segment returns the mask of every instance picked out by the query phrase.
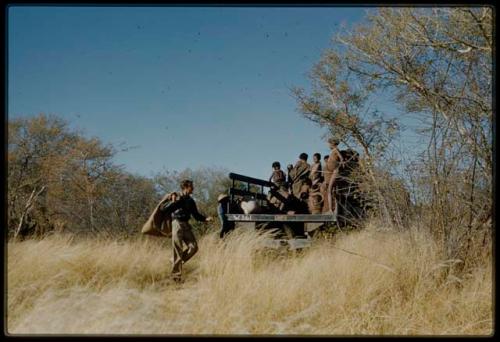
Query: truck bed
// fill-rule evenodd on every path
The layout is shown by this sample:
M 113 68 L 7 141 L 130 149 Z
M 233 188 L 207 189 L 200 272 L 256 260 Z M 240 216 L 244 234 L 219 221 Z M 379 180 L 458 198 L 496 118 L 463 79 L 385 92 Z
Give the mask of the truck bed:
M 243 222 L 336 222 L 336 215 L 328 214 L 226 214 L 228 221 Z

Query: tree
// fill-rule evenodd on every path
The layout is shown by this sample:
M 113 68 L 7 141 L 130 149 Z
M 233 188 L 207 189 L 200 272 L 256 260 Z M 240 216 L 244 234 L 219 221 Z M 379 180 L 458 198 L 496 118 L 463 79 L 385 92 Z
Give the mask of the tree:
M 150 207 L 159 199 L 152 180 L 130 174 L 122 170 L 120 166 L 114 164 L 113 159 L 117 152 L 112 145 L 105 145 L 97 138 L 86 138 L 79 132 L 71 130 L 65 121 L 55 116 L 41 115 L 31 118 L 20 118 L 9 121 L 8 158 L 8 174 L 9 232 L 16 237 L 33 234 L 40 236 L 55 230 L 60 231 L 65 229 L 71 232 L 113 235 L 130 235 L 134 232 L 138 233 L 141 225 L 148 218 Z
M 156 191 L 154 181 L 145 177 L 120 172 L 116 172 L 116 174 L 113 178 L 114 181 L 106 184 L 103 190 L 103 195 L 100 200 L 101 205 L 97 209 L 96 213 L 101 221 L 100 226 L 105 227 L 114 227 L 108 232 L 112 234 L 118 231 L 125 236 L 132 236 L 137 235 L 140 229 L 151 213 L 152 210 L 161 198 Z
M 66 134 L 67 124 L 58 118 L 51 116 L 46 116 L 42 114 L 30 120 L 21 118 L 10 121 L 8 128 L 8 192 L 9 214 L 9 228 L 16 227 L 13 233 L 17 236 L 23 232 L 25 227 L 25 220 L 31 221 L 33 215 L 38 216 L 38 222 L 47 222 L 49 213 L 45 210 L 45 202 L 48 195 L 48 188 L 53 184 L 53 178 L 47 177 L 52 171 L 52 166 L 59 155 L 63 155 L 67 152 L 70 145 L 71 136 Z M 40 194 L 44 197 L 39 198 Z
M 313 89 L 309 95 L 300 89 L 294 91 L 301 112 L 310 119 L 330 127 L 333 134 L 347 141 L 353 140 L 361 147 L 368 164 L 368 173 L 372 172 L 374 163 L 384 155 L 376 152 L 380 142 L 383 153 L 390 142 L 391 130 L 398 127 L 390 121 L 378 120 L 370 122 L 363 121 L 368 100 L 378 93 L 388 96 L 408 113 L 418 115 L 422 120 L 421 132 L 428 145 L 426 153 L 421 156 L 418 182 L 428 184 L 428 203 L 423 203 L 430 211 L 428 224 L 442 242 L 448 256 L 455 257 L 467 249 L 462 247 L 464 241 L 471 241 L 471 234 L 484 226 L 491 214 L 492 158 L 492 54 L 493 50 L 492 11 L 491 7 L 415 8 L 398 8 L 380 8 L 370 12 L 365 23 L 357 25 L 334 38 L 332 50 L 327 51 L 312 73 Z M 376 130 L 373 140 L 370 129 Z
M 389 215 L 386 201 L 382 194 L 382 184 L 377 180 L 376 171 L 376 162 L 382 158 L 392 140 L 398 133 L 399 129 L 397 120 L 383 115 L 375 108 L 370 105 L 370 98 L 374 95 L 375 87 L 363 87 L 358 75 L 349 70 L 344 56 L 340 53 L 330 49 L 325 52 L 310 74 L 312 85 L 312 91 L 308 95 L 303 88 L 293 88 L 293 94 L 298 103 L 300 112 L 307 118 L 329 129 L 331 135 L 352 148 L 360 148 L 363 152 L 360 164 L 362 172 L 357 182 L 363 183 L 366 194 L 374 194 L 374 201 L 378 204 L 378 208 L 384 212 L 387 218 Z

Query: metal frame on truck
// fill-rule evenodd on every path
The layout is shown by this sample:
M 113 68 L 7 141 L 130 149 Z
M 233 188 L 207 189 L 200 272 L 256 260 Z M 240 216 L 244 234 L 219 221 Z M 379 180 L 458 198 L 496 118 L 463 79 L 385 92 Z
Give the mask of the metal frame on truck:
M 230 200 L 227 217 L 228 221 L 243 222 L 290 222 L 319 223 L 336 222 L 336 215 L 330 214 L 288 214 L 283 212 L 270 214 L 253 214 L 231 213 L 231 209 L 234 205 L 236 196 L 245 197 L 251 197 L 262 204 L 262 202 L 268 202 L 267 196 L 264 192 L 264 188 L 269 188 L 269 191 L 274 194 L 276 187 L 274 183 L 264 180 L 250 177 L 230 172 L 229 177 L 232 181 L 232 185 L 229 191 Z M 236 181 L 238 181 L 246 184 L 246 189 L 244 190 L 236 186 Z M 251 191 L 252 185 L 259 187 L 261 191 L 257 192 Z

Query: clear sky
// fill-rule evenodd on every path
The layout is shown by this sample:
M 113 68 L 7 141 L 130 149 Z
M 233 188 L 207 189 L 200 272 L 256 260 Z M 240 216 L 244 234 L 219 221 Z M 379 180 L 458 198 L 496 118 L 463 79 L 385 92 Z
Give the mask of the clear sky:
M 365 9 L 360 7 L 140 7 L 93 7 L 15 6 L 8 9 L 8 117 L 31 116 L 41 113 L 55 114 L 68 120 L 72 127 L 82 129 L 87 136 L 98 136 L 103 142 L 137 147 L 118 154 L 115 160 L 129 171 L 147 176 L 164 169 L 179 170 L 204 166 L 217 167 L 259 178 L 268 178 L 273 160 L 279 160 L 284 168 L 289 163 L 294 163 L 301 152 L 323 154 L 328 152 L 323 130 L 297 112 L 296 103 L 288 89 L 293 86 L 308 87 L 307 73 L 318 60 L 342 22 L 351 25 L 363 19 Z

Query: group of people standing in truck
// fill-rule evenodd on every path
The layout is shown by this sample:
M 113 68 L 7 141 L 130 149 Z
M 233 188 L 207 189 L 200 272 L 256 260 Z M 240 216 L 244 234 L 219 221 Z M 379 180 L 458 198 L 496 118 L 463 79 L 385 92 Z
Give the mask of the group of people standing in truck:
M 275 184 L 281 191 L 285 191 L 299 199 L 308 202 L 309 209 L 311 213 L 328 213 L 333 214 L 335 210 L 335 196 L 333 195 L 340 166 L 345 162 L 338 148 L 339 141 L 333 138 L 328 140 L 329 146 L 331 150 L 329 155 L 325 155 L 323 165 L 321 162 L 321 155 L 314 152 L 312 165 L 308 163 L 308 153 L 301 153 L 298 160 L 295 165 L 289 164 L 287 167 L 287 175 L 281 168 L 280 163 L 276 161 L 272 164 L 273 170 L 271 175 L 269 181 Z

